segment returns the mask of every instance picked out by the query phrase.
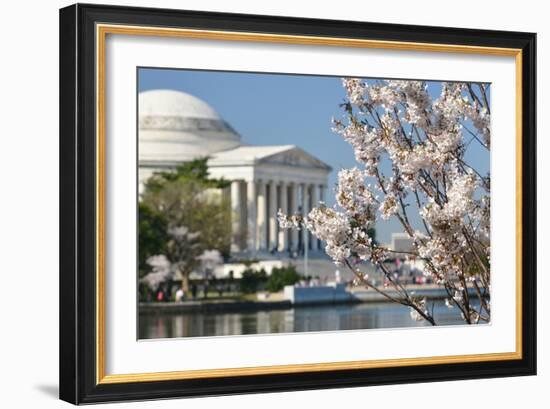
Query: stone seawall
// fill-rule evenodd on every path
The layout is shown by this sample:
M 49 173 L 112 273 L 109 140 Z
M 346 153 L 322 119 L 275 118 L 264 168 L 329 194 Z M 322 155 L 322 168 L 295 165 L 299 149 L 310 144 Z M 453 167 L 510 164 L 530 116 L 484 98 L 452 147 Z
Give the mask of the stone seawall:
M 202 301 L 165 302 L 139 303 L 139 314 L 170 313 L 207 312 L 215 312 L 219 313 L 268 310 L 281 309 L 288 309 L 292 307 L 291 302 L 286 300 L 276 301 L 243 301 L 221 300 L 206 300 Z
M 198 300 L 178 302 L 163 302 L 139 303 L 139 314 L 172 313 L 177 314 L 181 313 L 200 312 L 225 313 L 238 312 L 250 312 L 266 310 L 287 309 L 294 307 L 298 308 L 302 306 L 339 304 L 362 303 L 392 302 L 374 290 L 362 290 L 348 291 L 342 283 L 334 286 L 300 287 L 287 286 L 284 290 L 284 300 L 267 300 L 252 301 L 230 300 Z M 448 296 L 443 288 L 417 288 L 412 291 L 415 297 L 425 297 L 432 300 L 443 299 Z M 400 298 L 399 292 L 385 289 L 386 293 L 394 298 Z M 469 293 L 472 298 L 477 298 L 474 289 L 469 289 Z

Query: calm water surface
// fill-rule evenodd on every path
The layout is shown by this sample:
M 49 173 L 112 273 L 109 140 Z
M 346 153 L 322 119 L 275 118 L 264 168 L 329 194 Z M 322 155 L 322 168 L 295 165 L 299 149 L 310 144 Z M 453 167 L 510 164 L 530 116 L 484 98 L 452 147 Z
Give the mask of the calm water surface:
M 343 330 L 415 327 L 429 326 L 430 324 L 424 321 L 419 322 L 411 320 L 409 308 L 399 305 L 387 303 L 364 303 L 359 304 L 329 305 L 293 308 L 285 310 L 255 311 L 225 313 L 215 312 L 209 313 L 197 312 L 176 314 L 172 313 L 140 314 L 139 321 L 139 339 L 186 337 L 257 334 Z M 459 312 L 456 308 L 450 309 L 446 307 L 442 301 L 435 301 L 434 316 L 439 325 L 451 325 L 464 324 Z

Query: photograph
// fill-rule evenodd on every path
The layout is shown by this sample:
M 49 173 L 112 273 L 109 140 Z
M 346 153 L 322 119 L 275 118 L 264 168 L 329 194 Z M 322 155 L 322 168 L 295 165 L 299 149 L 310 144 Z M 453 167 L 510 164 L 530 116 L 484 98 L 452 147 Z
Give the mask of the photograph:
M 438 79 L 348 77 L 259 72 L 244 72 L 137 66 L 137 202 L 138 260 L 136 264 L 138 312 L 138 339 L 223 336 L 491 324 L 491 83 L 461 82 Z

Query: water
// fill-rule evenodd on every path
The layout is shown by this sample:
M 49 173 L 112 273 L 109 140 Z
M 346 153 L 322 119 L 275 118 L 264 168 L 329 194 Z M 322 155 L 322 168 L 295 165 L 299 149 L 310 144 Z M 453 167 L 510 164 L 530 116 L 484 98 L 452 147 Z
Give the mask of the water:
M 364 329 L 416 327 L 431 326 L 428 322 L 411 320 L 409 308 L 391 303 L 364 303 L 290 308 L 285 310 L 253 311 L 225 313 L 215 312 L 205 312 L 140 314 L 139 323 L 139 339 L 185 337 L 281 333 Z M 434 317 L 438 325 L 450 325 L 465 324 L 456 308 L 448 309 L 442 301 L 435 301 Z

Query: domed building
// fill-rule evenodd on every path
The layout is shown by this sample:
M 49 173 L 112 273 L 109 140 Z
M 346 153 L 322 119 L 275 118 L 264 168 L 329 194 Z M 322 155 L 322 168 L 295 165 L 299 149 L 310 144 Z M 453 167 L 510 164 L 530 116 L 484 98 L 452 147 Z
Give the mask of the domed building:
M 156 171 L 169 170 L 181 163 L 198 158 L 208 157 L 209 174 L 213 177 L 232 181 L 227 193 L 231 197 L 233 238 L 231 252 L 257 255 L 290 252 L 303 249 L 307 242 L 308 250 L 319 250 L 320 243 L 309 236 L 307 241 L 303 231 L 280 231 L 275 215 L 279 208 L 288 213 L 307 212 L 321 200 L 326 193 L 328 175 L 332 168 L 295 145 L 267 146 L 252 146 L 242 144 L 240 135 L 210 106 L 200 99 L 187 93 L 171 90 L 151 90 L 139 93 L 139 144 L 138 151 L 140 192 L 144 182 Z

